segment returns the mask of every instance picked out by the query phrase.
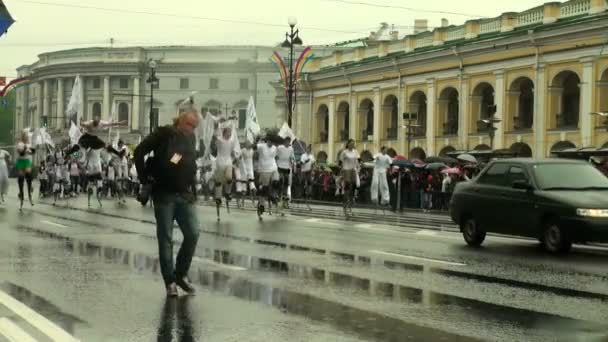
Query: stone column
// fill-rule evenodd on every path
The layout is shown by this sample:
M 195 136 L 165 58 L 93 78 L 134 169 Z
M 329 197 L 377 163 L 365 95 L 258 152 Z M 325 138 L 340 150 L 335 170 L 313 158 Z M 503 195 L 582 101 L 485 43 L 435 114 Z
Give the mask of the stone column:
M 133 92 L 134 96 L 132 98 L 132 108 L 130 120 L 131 120 L 130 125 L 132 131 L 138 131 L 140 126 L 140 105 L 141 101 L 140 92 L 140 78 L 141 77 L 137 76 L 133 78 Z
M 407 128 L 402 127 L 407 123 L 403 119 L 403 115 L 402 115 L 405 111 L 409 112 L 407 104 L 406 106 L 407 100 L 407 88 L 404 84 L 401 89 L 401 93 L 399 94 L 398 105 L 398 128 L 397 126 L 398 133 L 399 149 L 398 154 L 407 155 L 410 151 L 406 151 L 407 147 L 407 138 L 406 133 Z
M 504 132 L 505 122 L 504 101 L 505 87 L 504 70 L 499 70 L 494 73 L 496 78 L 495 89 L 495 94 L 494 99 L 496 107 L 496 112 L 495 117 L 501 120 L 501 122 L 495 124 L 496 129 L 495 133 L 493 149 L 502 149 L 504 146 Z
M 594 75 L 594 67 L 593 58 L 588 58 L 581 60 L 583 67 L 582 84 L 580 85 L 581 97 L 579 121 L 580 122 L 582 147 L 592 146 L 593 142 L 593 134 L 594 128 L 592 123 L 593 119 L 590 114 L 593 110 Z
M 86 78 L 81 76 L 79 85 L 79 89 L 82 97 L 82 101 L 79 105 L 77 116 L 77 125 L 81 120 L 85 120 L 89 117 L 85 115 L 86 105 L 86 97 L 85 88 Z
M 42 81 L 40 81 L 39 83 L 38 81 L 37 101 L 36 114 L 32 121 L 30 125 L 30 127 L 35 128 L 40 127 L 42 122 L 43 110 L 44 101 L 43 100 L 43 91 L 44 87 Z
M 470 132 L 470 122 L 471 114 L 469 110 L 469 83 L 468 85 L 469 77 L 467 76 L 462 76 L 460 82 L 460 90 L 459 94 L 460 98 L 459 103 L 459 127 L 460 149 L 464 150 L 468 150 L 468 136 Z
M 64 82 L 64 78 L 57 78 L 57 97 L 56 101 L 57 105 L 57 114 L 58 118 L 56 128 L 66 128 L 65 124 L 67 123 L 67 118 L 65 115 L 65 99 Z
M 52 114 L 51 107 L 50 94 L 49 89 L 50 91 L 50 79 L 49 81 L 48 79 L 43 81 L 43 115 L 45 118 L 41 123 L 41 127 L 46 122 L 47 126 L 51 128 L 51 123 L 52 119 L 50 117 Z
M 373 130 L 373 148 L 371 149 L 374 153 L 378 151 L 380 147 L 381 132 L 382 126 L 382 119 L 383 113 L 382 106 L 380 89 L 375 87 L 374 91 L 373 102 L 374 113 L 373 122 L 374 125 Z
M 357 97 L 355 93 L 352 93 L 350 101 L 351 101 L 350 107 L 349 120 L 350 120 L 349 127 L 349 138 L 357 141 L 361 140 L 358 133 L 359 127 L 359 117 L 360 115 L 357 101 Z
M 539 65 L 535 72 L 534 103 L 534 117 L 533 121 L 535 146 L 533 156 L 536 158 L 542 158 L 546 157 L 545 145 L 547 125 L 546 118 L 547 118 L 547 114 L 545 110 L 545 99 L 547 95 L 546 78 L 546 73 L 544 65 Z
M 328 131 L 328 152 L 327 150 L 328 156 L 328 161 L 333 162 L 335 158 L 335 154 L 336 128 L 336 108 L 335 99 L 334 95 L 329 97 L 328 120 L 329 124 Z
M 104 76 L 103 81 L 103 93 L 102 114 L 102 119 L 107 120 L 110 118 L 111 111 L 110 102 L 111 104 L 110 93 L 110 76 Z
M 427 156 L 435 156 L 435 133 L 436 129 L 435 120 L 436 120 L 435 113 L 436 100 L 435 91 L 435 80 L 430 78 L 427 82 L 427 129 L 426 133 L 427 147 L 425 152 Z

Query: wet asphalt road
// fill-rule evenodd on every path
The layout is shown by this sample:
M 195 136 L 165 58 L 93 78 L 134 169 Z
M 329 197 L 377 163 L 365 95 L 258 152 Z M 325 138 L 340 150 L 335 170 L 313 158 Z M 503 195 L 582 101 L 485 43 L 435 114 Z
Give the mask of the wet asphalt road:
M 123 207 L 106 200 L 103 208 L 87 209 L 84 200 L 70 200 L 71 208 L 40 203 L 19 213 L 14 201 L 0 208 L 0 228 L 4 232 L 0 247 L 0 332 L 19 330 L 40 341 L 51 340 L 62 333 L 83 341 L 270 341 L 458 341 L 481 340 L 510 341 L 608 341 L 608 249 L 577 245 L 570 256 L 558 257 L 543 254 L 535 241 L 489 236 L 484 248 L 476 250 L 465 247 L 460 234 L 435 230 L 432 221 L 425 229 L 423 224 L 382 225 L 376 222 L 354 222 L 301 216 L 267 217 L 260 223 L 253 212 L 233 209 L 229 215 L 223 210 L 222 222 L 216 223 L 215 208 L 200 206 L 201 238 L 190 276 L 197 285 L 198 295 L 166 301 L 158 265 L 152 211 L 132 201 Z M 3 293 L 18 301 L 3 300 Z M 37 314 L 49 321 L 35 320 Z M 35 313 L 16 309 L 23 306 Z

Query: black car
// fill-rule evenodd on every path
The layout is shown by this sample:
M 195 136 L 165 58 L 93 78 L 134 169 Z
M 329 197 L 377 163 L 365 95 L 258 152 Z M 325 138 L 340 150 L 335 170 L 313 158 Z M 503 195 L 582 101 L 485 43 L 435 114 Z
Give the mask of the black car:
M 573 243 L 598 242 L 608 242 L 608 179 L 602 173 L 586 162 L 561 159 L 548 159 L 540 160 L 515 158 L 495 161 L 490 164 L 473 180 L 461 183 L 457 185 L 450 203 L 450 213 L 453 221 L 458 224 L 466 242 L 472 246 L 478 246 L 484 241 L 487 232 L 538 238 L 546 250 L 557 253 L 569 251 Z

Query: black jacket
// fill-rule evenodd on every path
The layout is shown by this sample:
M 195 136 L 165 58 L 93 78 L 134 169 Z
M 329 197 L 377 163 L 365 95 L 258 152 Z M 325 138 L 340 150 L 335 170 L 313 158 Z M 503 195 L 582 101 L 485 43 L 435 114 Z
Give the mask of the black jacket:
M 143 140 L 137 147 L 134 152 L 135 165 L 139 176 L 140 181 L 144 184 L 152 182 L 154 192 L 169 193 L 194 193 L 196 170 L 196 153 L 194 136 L 190 137 L 184 135 L 172 126 L 159 127 L 159 128 Z M 144 157 L 151 152 L 153 152 L 153 160 L 144 161 Z

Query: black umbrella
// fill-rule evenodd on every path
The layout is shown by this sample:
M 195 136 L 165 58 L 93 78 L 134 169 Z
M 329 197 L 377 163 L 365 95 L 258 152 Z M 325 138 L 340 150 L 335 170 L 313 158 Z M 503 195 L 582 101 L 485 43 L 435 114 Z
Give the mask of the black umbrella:
M 454 164 L 458 162 L 457 159 L 449 157 L 433 156 L 432 156 L 425 159 L 425 162 L 430 164 L 431 163 L 439 163 L 450 164 Z

